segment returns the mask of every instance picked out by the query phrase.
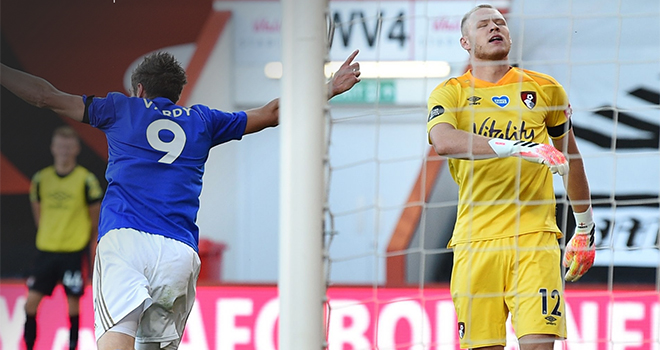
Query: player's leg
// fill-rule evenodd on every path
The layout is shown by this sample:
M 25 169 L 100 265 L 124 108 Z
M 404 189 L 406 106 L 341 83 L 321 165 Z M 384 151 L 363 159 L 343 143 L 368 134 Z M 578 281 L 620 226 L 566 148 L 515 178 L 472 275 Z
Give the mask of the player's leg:
M 29 290 L 25 306 L 25 310 L 27 315 L 32 315 L 32 316 L 36 315 L 38 308 L 39 305 L 44 296 L 44 294 L 36 290 Z
M 121 229 L 108 232 L 101 240 L 97 248 L 93 280 L 95 319 L 95 330 L 99 349 L 103 350 L 102 346 L 125 346 L 134 339 L 124 332 L 126 337 L 115 335 L 117 320 L 121 320 L 138 308 L 141 313 L 135 339 L 135 348 L 142 349 L 144 345 L 152 349 L 155 342 L 160 348 L 172 343 L 175 349 L 180 342 L 187 319 L 194 302 L 196 281 L 199 273 L 200 260 L 196 252 L 190 247 L 175 240 L 130 229 Z
M 36 314 L 40 303 L 44 295 L 40 292 L 35 290 L 29 290 L 25 306 L 26 320 L 24 327 L 24 339 L 27 350 L 32 350 L 36 339 L 37 331 Z
M 161 349 L 177 349 L 183 336 L 187 320 L 195 301 L 195 289 L 200 267 L 200 260 L 196 252 L 186 244 L 165 237 L 146 234 L 152 246 L 159 252 L 158 264 L 155 268 L 149 281 L 152 288 L 151 293 L 153 304 L 147 308 L 142 316 L 138 331 L 136 342 L 136 349 L 142 350 Z
M 185 319 L 176 322 L 176 326 L 178 337 L 169 341 L 145 341 L 142 339 L 136 343 L 135 350 L 174 350 L 178 349 L 182 338 L 188 316 L 192 308 L 192 304 L 191 300 L 194 301 L 194 298 L 190 299 L 187 297 L 180 297 L 175 303 L 175 307 L 173 311 L 163 318 L 170 317 L 173 315 L 182 315 Z M 156 310 L 157 306 L 152 305 L 151 312 Z M 152 317 L 159 314 L 164 315 L 159 312 L 155 313 L 152 313 Z M 180 306 L 184 306 L 185 310 L 179 310 Z M 155 324 L 163 324 L 159 319 Z M 155 322 L 148 322 L 153 325 Z M 185 304 L 189 304 L 189 306 L 185 306 Z
M 79 335 L 79 318 L 79 303 L 80 297 L 76 295 L 67 295 L 68 310 L 68 314 L 70 326 L 69 347 L 70 350 L 73 350 L 77 348 L 78 341 Z
M 98 350 L 134 350 L 135 338 L 130 336 L 123 333 L 108 331 L 103 334 L 97 341 L 97 346 Z
M 561 255 L 555 233 L 542 232 L 522 235 L 518 237 L 515 267 L 508 285 L 508 296 L 506 301 L 512 315 L 512 323 L 518 337 L 521 350 L 552 350 L 556 339 L 563 339 L 566 335 L 566 330 L 564 304 L 564 294 L 561 273 L 560 261 Z
M 506 344 L 506 320 L 509 312 L 504 302 L 504 280 L 501 276 L 506 268 L 499 245 L 500 239 L 462 244 L 457 244 L 454 248 L 454 263 L 450 288 L 457 315 L 459 338 L 461 349 L 486 349 L 501 350 Z
M 74 295 L 67 295 L 68 309 L 68 313 L 69 317 L 76 316 L 80 315 L 79 314 L 80 306 L 80 296 Z
M 110 231 L 102 237 L 97 247 L 92 280 L 93 293 L 95 334 L 99 350 L 110 349 L 134 349 L 135 338 L 140 317 L 144 309 L 151 304 L 150 287 L 146 275 L 150 273 L 149 269 L 155 258 L 151 254 L 150 250 L 145 248 L 149 242 L 136 241 L 132 230 L 123 229 Z
M 70 326 L 69 345 L 69 349 L 73 350 L 77 348 L 79 333 L 79 300 L 84 292 L 84 279 L 82 275 L 83 251 L 71 253 L 61 254 L 59 257 L 61 266 L 63 270 L 62 277 L 62 283 L 67 296 L 68 310 L 68 314 Z
M 44 296 L 51 295 L 53 290 L 61 276 L 58 272 L 57 267 L 57 261 L 54 260 L 54 254 L 39 251 L 35 263 L 35 269 L 27 281 L 28 294 L 25 306 L 26 320 L 24 331 L 24 340 L 26 345 L 26 349 L 33 350 L 37 335 L 37 313 L 40 303 Z
M 97 346 L 99 350 L 131 350 L 135 349 L 135 339 L 141 314 L 143 309 L 143 305 L 140 306 L 131 312 L 109 329 L 98 339 Z

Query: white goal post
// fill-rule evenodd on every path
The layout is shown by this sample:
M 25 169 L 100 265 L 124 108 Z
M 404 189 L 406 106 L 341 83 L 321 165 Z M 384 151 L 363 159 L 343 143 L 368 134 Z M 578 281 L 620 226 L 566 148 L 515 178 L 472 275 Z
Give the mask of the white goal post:
M 324 198 L 325 120 L 323 107 L 327 104 L 323 68 L 327 50 L 325 22 L 326 0 L 282 0 L 282 50 L 283 76 L 281 81 L 282 93 L 280 108 L 281 147 L 280 248 L 279 293 L 280 303 L 279 350 L 308 349 L 322 349 L 324 345 L 323 309 L 325 290 L 323 267 L 323 236 L 322 227 Z

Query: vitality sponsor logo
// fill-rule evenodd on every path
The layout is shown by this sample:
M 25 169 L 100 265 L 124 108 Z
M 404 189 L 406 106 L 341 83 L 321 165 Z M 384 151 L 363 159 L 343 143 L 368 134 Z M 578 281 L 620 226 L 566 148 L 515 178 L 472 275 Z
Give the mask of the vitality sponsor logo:
M 488 117 L 479 125 L 476 123 L 473 124 L 473 133 L 492 138 L 497 138 L 511 140 L 525 140 L 530 141 L 534 139 L 535 133 L 533 129 L 527 129 L 525 121 L 521 122 L 520 126 L 513 125 L 513 121 L 508 121 L 504 127 L 499 127 L 496 125 L 496 121 Z

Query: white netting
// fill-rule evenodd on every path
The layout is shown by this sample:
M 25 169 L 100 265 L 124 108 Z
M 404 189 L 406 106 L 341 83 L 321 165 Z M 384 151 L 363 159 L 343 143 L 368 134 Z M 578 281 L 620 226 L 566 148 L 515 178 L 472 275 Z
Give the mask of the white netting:
M 515 0 L 490 2 L 506 13 L 514 43 L 509 60 L 515 65 L 551 75 L 566 88 L 573 110 L 573 123 L 590 182 L 597 228 L 596 242 L 598 251 L 595 265 L 578 284 L 567 286 L 568 342 L 557 342 L 556 348 L 581 349 L 620 349 L 631 348 L 660 349 L 660 252 L 659 224 L 660 164 L 660 4 L 655 0 L 561 1 Z M 448 290 L 452 252 L 445 248 L 455 219 L 456 187 L 442 158 L 430 154 L 426 136 L 427 97 L 442 78 L 410 79 L 373 79 L 365 79 L 357 88 L 332 102 L 329 121 L 327 212 L 325 225 L 328 292 L 331 300 L 328 340 L 329 349 L 372 348 L 458 349 L 457 326 Z M 461 52 L 457 27 L 463 14 L 481 1 L 421 1 L 343 2 L 330 2 L 330 11 L 337 25 L 330 59 L 339 61 L 355 48 L 361 49 L 358 61 L 447 61 L 454 77 L 462 74 L 467 64 L 467 55 Z M 558 196 L 558 224 L 563 231 L 572 231 L 573 223 L 560 178 L 555 177 L 555 189 Z M 344 284 L 370 286 L 365 289 L 342 289 Z M 516 344 L 510 329 L 507 350 Z

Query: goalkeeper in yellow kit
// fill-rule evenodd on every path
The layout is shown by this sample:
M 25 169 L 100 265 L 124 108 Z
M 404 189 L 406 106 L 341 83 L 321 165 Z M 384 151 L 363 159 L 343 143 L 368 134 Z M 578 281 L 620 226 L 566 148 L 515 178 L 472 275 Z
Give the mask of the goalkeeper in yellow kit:
M 456 310 L 461 347 L 473 349 L 503 349 L 506 343 L 505 323 L 509 313 L 522 350 L 552 349 L 555 339 L 566 338 L 563 283 L 561 279 L 560 250 L 557 239 L 563 236 L 556 224 L 552 172 L 564 176 L 566 189 L 578 224 L 575 234 L 566 247 L 564 263 L 567 281 L 576 281 L 592 266 L 594 258 L 594 225 L 591 210 L 589 186 L 571 126 L 568 98 L 562 86 L 548 75 L 512 67 L 508 62 L 511 40 L 506 21 L 500 12 L 489 5 L 479 5 L 463 17 L 461 45 L 470 55 L 471 70 L 457 78 L 452 78 L 442 83 L 431 93 L 428 103 L 429 112 L 427 128 L 429 139 L 438 155 L 447 156 L 451 174 L 460 187 L 457 220 L 449 246 L 454 250 L 451 290 Z

